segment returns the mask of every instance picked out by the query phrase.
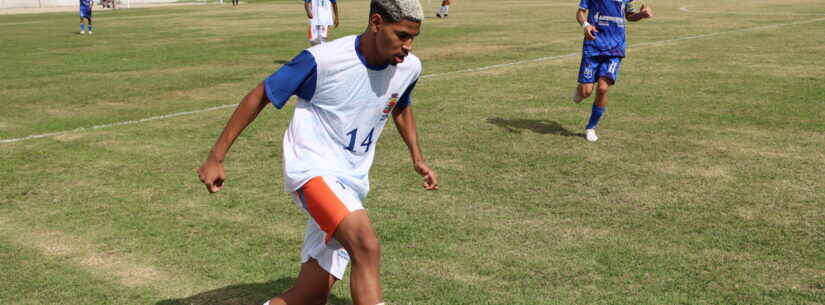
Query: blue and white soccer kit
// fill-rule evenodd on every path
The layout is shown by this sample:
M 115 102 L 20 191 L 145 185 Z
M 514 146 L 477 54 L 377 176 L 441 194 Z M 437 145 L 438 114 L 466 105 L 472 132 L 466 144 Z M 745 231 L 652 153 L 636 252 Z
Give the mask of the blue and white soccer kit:
M 601 77 L 606 77 L 615 82 L 618 78 L 621 62 L 625 55 L 626 44 L 625 35 L 626 13 L 635 13 L 632 3 L 635 0 L 580 0 L 579 8 L 588 10 L 587 21 L 599 31 L 595 35 L 595 40 L 584 40 L 579 76 L 579 83 L 594 83 Z
M 79 10 L 80 18 L 84 18 L 91 19 L 92 17 L 92 7 L 93 3 L 92 0 L 79 0 Z
M 369 171 L 374 159 L 375 147 L 384 127 L 394 108 L 408 107 L 411 101 L 410 95 L 421 72 L 421 61 L 411 53 L 398 65 L 370 66 L 360 51 L 360 40 L 358 36 L 349 36 L 306 49 L 264 81 L 266 95 L 273 105 L 281 109 L 292 95 L 298 96 L 293 117 L 283 139 L 284 177 L 284 190 L 291 193 L 297 204 L 302 205 L 300 190 L 307 181 L 320 176 L 351 212 L 362 207 L 360 202 L 369 191 Z M 302 252 L 302 263 L 311 258 L 316 259 L 321 267 L 337 278 L 341 278 L 349 260 L 345 250 L 333 239 L 326 243 L 324 233 L 310 216 Z

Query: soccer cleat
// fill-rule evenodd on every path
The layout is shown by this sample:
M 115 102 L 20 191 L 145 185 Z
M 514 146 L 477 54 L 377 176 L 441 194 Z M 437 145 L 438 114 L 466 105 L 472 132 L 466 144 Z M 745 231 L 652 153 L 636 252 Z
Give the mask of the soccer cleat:
M 81 30 L 80 33 L 81 35 L 85 35 L 86 34 L 85 30 Z
M 591 142 L 595 142 L 598 140 L 598 136 L 596 134 L 595 129 L 586 129 L 586 139 Z
M 438 18 L 442 18 L 442 15 L 439 13 L 437 13 L 436 16 Z
M 577 86 L 577 88 L 574 88 L 574 92 L 573 94 L 572 101 L 577 104 L 578 104 L 585 99 L 584 98 L 580 93 Z
M 92 35 L 92 31 L 90 29 L 88 32 L 89 35 Z

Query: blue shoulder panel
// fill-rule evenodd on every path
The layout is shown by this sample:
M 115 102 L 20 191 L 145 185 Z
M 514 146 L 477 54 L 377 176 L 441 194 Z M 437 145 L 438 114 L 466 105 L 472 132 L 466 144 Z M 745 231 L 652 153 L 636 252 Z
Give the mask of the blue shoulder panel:
M 290 62 L 283 66 L 273 74 L 266 78 L 264 82 L 266 95 L 269 100 L 276 108 L 281 109 L 292 95 L 296 95 L 305 100 L 309 101 L 313 96 L 315 91 L 317 78 L 317 65 L 315 59 L 308 51 L 304 50 Z
M 411 93 L 415 86 L 417 82 L 417 80 L 414 81 L 414 82 L 409 85 L 401 97 L 397 105 L 395 106 L 399 109 L 403 109 L 409 106 L 411 102 Z

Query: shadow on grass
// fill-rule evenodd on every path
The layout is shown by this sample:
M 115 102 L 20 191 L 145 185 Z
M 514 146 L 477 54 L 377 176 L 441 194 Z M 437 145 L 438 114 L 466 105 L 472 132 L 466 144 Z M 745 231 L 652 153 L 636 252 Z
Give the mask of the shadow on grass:
M 254 283 L 233 285 L 200 293 L 192 296 L 180 299 L 171 299 L 159 301 L 154 305 L 261 305 L 269 299 L 279 294 L 292 286 L 297 278 L 286 277 L 278 280 L 274 280 L 263 283 Z M 328 300 L 327 304 L 338 305 L 348 305 L 352 303 L 348 300 L 331 295 Z
M 290 62 L 289 60 L 275 59 L 277 60 L 273 60 L 273 64 L 282 64 L 280 65 L 286 64 Z
M 487 122 L 496 125 L 514 133 L 519 133 L 523 130 L 529 130 L 536 133 L 543 134 L 552 134 L 571 137 L 585 137 L 585 133 L 573 133 L 562 126 L 557 122 L 546 120 L 511 119 L 499 118 L 489 118 Z

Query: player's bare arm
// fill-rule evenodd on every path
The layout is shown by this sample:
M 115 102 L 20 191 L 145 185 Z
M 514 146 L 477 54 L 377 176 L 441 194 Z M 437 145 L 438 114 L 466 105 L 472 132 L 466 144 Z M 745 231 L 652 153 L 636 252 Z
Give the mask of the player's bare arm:
M 259 113 L 269 102 L 264 92 L 264 84 L 262 83 L 248 93 L 235 110 L 221 134 L 211 150 L 208 157 L 197 171 L 200 179 L 205 185 L 207 189 L 211 194 L 222 190 L 225 174 L 223 163 L 225 157 L 235 140 L 250 123 L 254 121 Z
M 425 161 L 417 141 L 417 129 L 412 110 L 409 106 L 402 109 L 394 109 L 392 114 L 397 129 L 409 149 L 414 168 L 424 179 L 423 187 L 428 190 L 437 190 L 439 187 L 437 173 L 428 166 Z
M 653 14 L 652 9 L 651 9 L 643 4 L 639 10 L 640 11 L 629 13 L 631 14 L 626 14 L 626 16 L 627 20 L 632 21 L 638 21 L 643 19 L 652 18 Z
M 312 19 L 313 17 L 312 11 L 312 7 L 311 2 L 304 2 L 305 11 L 306 11 L 308 19 Z
M 334 16 L 334 28 L 337 28 L 339 25 L 339 14 L 338 9 L 337 2 L 333 2 L 332 5 Z
M 594 26 L 589 24 L 587 20 L 587 10 L 585 9 L 579 8 L 576 14 L 576 18 L 582 28 L 584 33 L 585 39 L 590 40 L 595 40 L 595 36 L 598 31 Z

